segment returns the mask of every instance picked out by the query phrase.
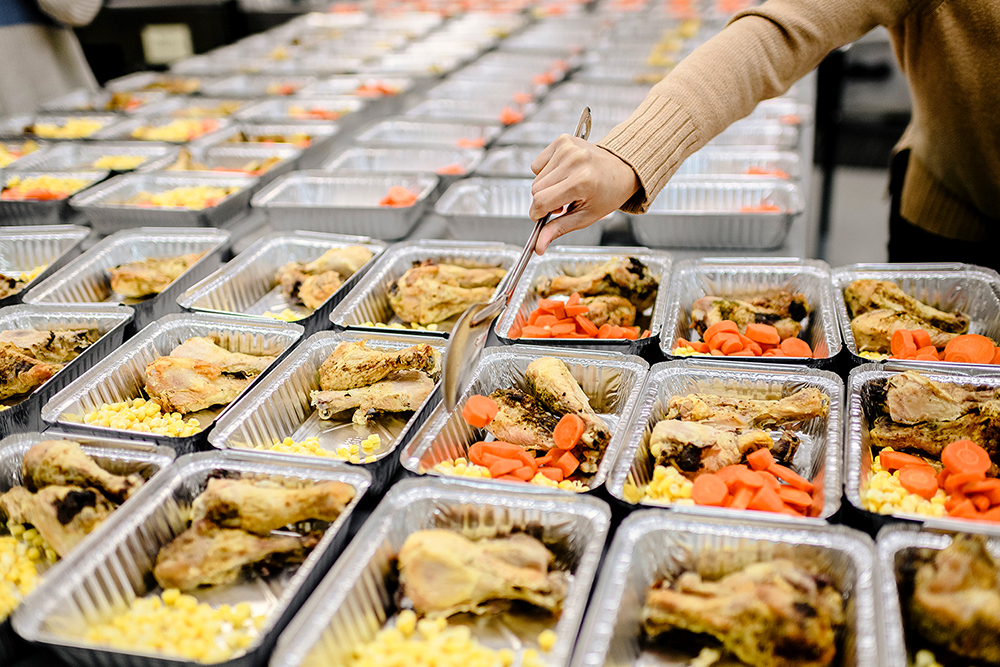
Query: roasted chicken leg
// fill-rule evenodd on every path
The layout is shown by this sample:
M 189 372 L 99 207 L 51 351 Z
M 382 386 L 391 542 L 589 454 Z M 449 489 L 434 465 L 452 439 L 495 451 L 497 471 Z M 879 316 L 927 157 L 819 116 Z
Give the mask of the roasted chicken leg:
M 381 380 L 394 371 L 407 370 L 421 370 L 432 376 L 437 376 L 440 366 L 440 353 L 427 344 L 420 344 L 400 350 L 385 350 L 367 347 L 366 341 L 340 343 L 319 368 L 319 381 L 321 389 L 325 391 L 344 390 L 370 385 Z
M 291 262 L 282 267 L 278 272 L 276 279 L 286 298 L 300 301 L 310 308 L 316 309 L 321 305 L 352 275 L 371 259 L 372 253 L 363 246 L 351 246 L 343 248 L 334 248 L 327 251 L 317 259 L 307 263 Z
M 159 358 L 146 366 L 146 390 L 150 397 L 156 400 L 165 412 L 176 412 L 183 414 L 195 412 L 219 405 L 224 406 L 229 404 L 252 382 L 252 378 L 232 375 L 224 373 L 222 368 L 214 364 L 183 357 L 168 356 Z
M 450 264 L 425 261 L 408 270 L 398 279 L 389 284 L 388 295 L 390 306 L 398 317 L 404 321 L 425 324 L 441 322 L 464 311 L 471 305 L 489 301 L 496 287 L 506 274 L 505 270 L 497 267 L 471 268 Z
M 888 309 L 877 309 L 867 311 L 853 318 L 850 324 L 858 351 L 885 353 L 890 352 L 892 335 L 899 329 L 913 330 L 922 329 L 929 334 L 933 346 L 941 348 L 945 347 L 949 341 L 959 334 L 945 332 L 907 312 Z
M 581 305 L 588 306 L 589 310 L 583 315 L 596 326 L 600 327 L 605 324 L 610 324 L 614 326 L 634 326 L 636 317 L 636 307 L 624 297 L 609 295 L 585 297 L 580 300 Z
M 105 497 L 119 504 L 123 502 L 142 485 L 143 479 L 137 475 L 123 476 L 112 474 L 100 466 L 82 450 L 78 443 L 65 440 L 46 440 L 31 447 L 26 453 L 22 462 L 22 470 L 25 487 L 33 493 L 49 485 L 87 487 L 99 490 Z
M 21 394 L 27 394 L 41 385 L 63 368 L 60 364 L 54 364 L 40 361 L 23 353 L 20 348 L 10 343 L 0 342 L 0 400 Z
M 923 323 L 918 328 L 928 325 L 942 332 L 954 334 L 967 333 L 970 319 L 959 313 L 949 313 L 930 306 L 907 294 L 893 282 L 862 279 L 853 282 L 845 289 L 844 296 L 847 307 L 853 318 L 870 311 L 884 309 L 907 313 L 915 320 Z
M 0 331 L 0 343 L 12 344 L 19 349 L 21 353 L 43 362 L 64 364 L 71 361 L 97 340 L 99 336 L 96 330 L 81 329 L 71 330 L 48 330 L 21 329 Z
M 531 395 L 517 389 L 496 389 L 490 396 L 498 406 L 498 412 L 486 428 L 496 439 L 521 446 L 531 451 L 547 452 L 554 447 L 553 432 L 559 420 Z
M 317 408 L 321 419 L 328 419 L 343 411 L 356 408 L 351 421 L 363 426 L 380 413 L 406 412 L 416 410 L 433 391 L 435 383 L 425 372 L 413 370 L 393 371 L 383 379 L 368 386 L 344 390 L 322 391 L 312 391 L 310 397 L 312 405 Z
M 108 269 L 111 276 L 111 287 L 113 291 L 125 297 L 140 298 L 160 293 L 205 255 L 206 252 L 192 253 L 176 257 L 160 258 L 148 258 L 144 260 L 132 262 Z
M 827 416 L 829 409 L 829 398 L 816 388 L 808 387 L 780 399 L 768 400 L 736 398 L 703 393 L 672 397 L 668 402 L 668 412 L 664 418 L 706 422 L 719 426 L 735 428 L 765 428 Z
M 23 486 L 14 487 L 0 497 L 0 509 L 10 522 L 33 525 L 59 556 L 65 556 L 81 541 L 107 518 L 116 507 L 98 491 L 91 488 L 84 489 L 74 486 L 64 486 L 50 485 L 33 494 Z
M 775 290 L 742 299 L 716 296 L 706 296 L 696 300 L 692 306 L 691 317 L 691 325 L 702 338 L 709 327 L 727 319 L 736 323 L 741 333 L 745 333 L 747 325 L 754 323 L 767 324 L 777 328 L 781 340 L 797 337 L 802 329 L 802 322 L 811 311 L 804 295 L 783 290 Z
M 536 292 L 544 298 L 557 294 L 571 294 L 576 291 L 582 296 L 615 295 L 625 297 L 641 312 L 652 306 L 655 300 L 659 280 L 642 261 L 633 257 L 616 257 L 578 276 L 560 275 L 539 278 L 536 284 Z
M 668 419 L 659 421 L 655 426 L 650 436 L 649 449 L 657 465 L 672 466 L 687 476 L 693 478 L 702 473 L 713 473 L 726 466 L 738 463 L 748 454 L 763 448 L 772 449 L 774 442 L 768 433 L 755 429 L 737 434 L 734 430 L 709 424 Z
M 169 356 L 179 358 L 185 358 L 216 365 L 224 374 L 252 377 L 259 375 L 275 360 L 276 356 L 262 355 L 255 355 L 236 352 L 232 352 L 218 345 L 211 338 L 201 337 L 193 337 L 173 349 Z

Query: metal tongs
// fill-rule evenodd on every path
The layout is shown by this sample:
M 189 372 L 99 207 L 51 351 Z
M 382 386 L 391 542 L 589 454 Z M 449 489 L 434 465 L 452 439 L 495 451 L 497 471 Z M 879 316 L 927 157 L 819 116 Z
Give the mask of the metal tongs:
M 509 304 L 517 285 L 532 255 L 541 231 L 554 215 L 550 212 L 537 222 L 518 261 L 505 277 L 503 286 L 491 301 L 472 305 L 460 316 L 452 330 L 445 354 L 443 385 L 445 405 L 450 412 L 455 409 L 460 391 L 468 382 L 479 361 L 491 325 Z M 573 136 L 587 140 L 591 129 L 591 108 L 585 107 Z

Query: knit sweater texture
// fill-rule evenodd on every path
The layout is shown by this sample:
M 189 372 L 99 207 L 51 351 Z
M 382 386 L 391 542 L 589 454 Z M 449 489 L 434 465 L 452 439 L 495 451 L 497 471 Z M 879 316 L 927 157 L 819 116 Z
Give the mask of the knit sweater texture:
M 901 214 L 910 222 L 932 233 L 958 240 L 983 241 L 1000 236 L 1000 0 L 772 0 L 736 15 L 724 30 L 691 53 L 654 87 L 640 107 L 598 143 L 634 168 L 642 186 L 622 210 L 642 214 L 684 160 L 735 121 L 748 115 L 760 101 L 781 95 L 833 50 L 857 39 L 879 25 L 888 28 L 897 59 L 909 81 L 913 106 L 912 121 L 896 149 L 911 148 L 911 156 L 901 198 Z

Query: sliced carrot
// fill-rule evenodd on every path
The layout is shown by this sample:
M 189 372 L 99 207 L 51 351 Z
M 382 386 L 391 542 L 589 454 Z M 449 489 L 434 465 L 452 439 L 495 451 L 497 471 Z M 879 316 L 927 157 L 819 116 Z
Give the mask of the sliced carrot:
M 814 485 L 810 482 L 796 473 L 791 469 L 776 463 L 769 466 L 768 471 L 786 483 L 805 492 L 812 492 Z
M 642 331 L 644 332 L 639 336 L 639 339 L 643 339 L 648 338 L 651 336 L 651 331 L 647 329 L 647 330 Z
M 813 499 L 809 494 L 803 491 L 784 485 L 779 488 L 778 494 L 783 502 L 799 510 L 804 510 L 812 505 Z
M 995 365 L 996 365 L 1000 364 L 1000 347 L 997 347 L 995 351 L 993 359 L 991 363 Z
M 727 338 L 722 344 L 719 349 L 725 355 L 730 355 L 742 350 L 742 345 L 738 338 L 734 337 L 726 337 Z M 720 335 L 715 339 L 717 340 L 725 337 L 724 335 Z
M 775 460 L 769 449 L 761 448 L 748 455 L 746 458 L 748 464 L 753 470 L 758 471 L 766 470 L 771 464 L 775 463 Z
M 710 349 L 707 343 L 702 342 L 698 341 L 692 341 L 691 346 L 696 352 L 705 353 L 709 353 Z
M 747 469 L 739 470 L 735 473 L 735 484 L 738 486 L 742 486 L 753 489 L 758 489 L 764 486 L 764 481 L 762 476 L 755 471 Z
M 538 301 L 538 308 L 550 314 L 554 313 L 556 308 L 562 305 L 560 301 L 553 299 L 549 299 L 543 298 Z
M 779 494 L 769 487 L 765 486 L 758 490 L 748 505 L 748 509 L 761 511 L 776 512 L 780 512 L 785 506 Z
M 495 440 L 496 441 L 483 442 L 482 452 L 503 458 L 510 459 L 516 458 L 522 453 L 526 453 L 523 447 L 503 441 Z
M 929 355 L 933 356 L 937 359 L 937 349 L 932 345 L 922 347 L 918 347 L 916 351 L 916 356 L 925 355 Z
M 558 302 L 558 303 L 554 308 L 552 312 L 553 316 L 557 318 L 557 322 L 566 319 L 566 316 L 564 304 L 562 302 Z
M 933 347 L 930 335 L 924 330 L 919 329 L 915 330 L 909 330 L 914 342 L 918 349 L 929 347 Z
M 912 334 L 908 330 L 902 329 L 897 329 L 892 335 L 890 343 L 890 350 L 893 356 L 900 356 L 903 350 L 904 346 L 912 346 L 916 348 Z
M 947 478 L 951 475 L 950 471 L 946 468 L 944 468 L 938 473 L 937 478 L 938 484 L 940 488 L 944 488 L 944 483 L 945 485 Z
M 911 493 L 921 496 L 928 500 L 934 497 L 938 490 L 937 480 L 933 468 L 927 465 L 906 466 L 899 471 L 898 477 L 901 484 L 904 488 Z
M 542 456 L 535 458 L 534 464 L 538 467 L 548 466 L 557 456 L 561 456 L 562 451 L 557 448 L 554 448 Z
M 571 452 L 567 451 L 552 463 L 552 467 L 558 468 L 562 470 L 565 478 L 570 477 L 576 470 L 579 466 L 579 461 L 575 458 Z
M 781 488 L 785 488 L 785 486 L 780 483 L 776 477 L 770 473 L 765 471 L 757 471 L 763 480 L 765 486 L 769 486 L 777 492 Z
M 638 327 L 621 327 L 622 334 L 625 339 L 632 340 L 637 340 L 639 336 L 639 332 Z
M 770 325 L 757 323 L 752 323 L 747 325 L 746 330 L 746 336 L 756 342 L 766 344 L 780 344 L 781 338 L 776 328 Z
M 507 459 L 493 454 L 487 453 L 482 453 L 480 457 L 481 461 L 482 462 L 478 465 L 482 465 L 488 468 L 494 465 L 499 462 Z
M 751 501 L 755 495 L 755 490 L 741 485 L 730 497 L 730 501 L 728 507 L 735 509 L 747 509 Z
M 581 315 L 575 316 L 575 318 L 578 329 L 583 333 L 591 337 L 593 337 L 597 335 L 599 331 L 598 327 L 585 317 Z M 690 342 L 687 346 L 691 347 Z
M 485 442 L 477 442 L 469 447 L 467 454 L 471 462 L 477 465 L 484 465 L 483 460 Z
M 537 318 L 534 326 L 543 327 L 550 327 L 556 324 L 559 320 L 554 315 L 550 313 L 546 313 Z
M 462 411 L 462 415 L 466 422 L 477 428 L 483 428 L 492 422 L 498 411 L 498 406 L 492 399 L 486 396 L 478 395 L 472 395 L 467 399 Z
M 536 326 L 538 318 L 542 316 L 543 312 L 537 309 L 530 313 L 527 321 L 527 325 Z
M 935 362 L 940 360 L 936 355 L 924 354 L 917 354 L 913 358 L 918 361 L 928 361 Z
M 964 518 L 973 519 L 978 518 L 979 514 L 971 500 L 965 497 L 961 502 L 948 512 L 949 516 L 957 518 Z
M 752 350 L 748 348 L 744 348 L 727 356 L 743 357 L 757 357 L 758 355 Z
M 808 343 L 798 338 L 788 338 L 780 342 L 780 349 L 787 357 L 795 357 L 812 358 L 813 354 L 812 350 Z
M 511 459 L 499 459 L 489 467 L 490 475 L 494 478 L 502 477 L 504 475 L 512 473 L 523 465 L 520 461 Z
M 698 476 L 694 481 L 691 498 L 696 504 L 706 506 L 724 506 L 726 500 L 728 495 L 728 489 L 726 483 L 715 475 L 710 473 L 706 473 Z
M 726 466 L 714 473 L 717 477 L 721 479 L 729 486 L 735 482 L 737 472 L 740 470 L 746 470 L 748 466 L 740 464 Z
M 512 474 L 508 474 L 494 479 L 498 481 L 504 481 L 522 483 L 525 481 L 521 479 Z
M 564 308 L 566 316 L 571 317 L 575 317 L 584 315 L 590 311 L 589 307 L 585 305 L 577 305 L 573 306 L 566 305 Z
M 947 469 L 953 473 L 972 472 L 979 472 L 984 474 L 992 467 L 992 462 L 986 450 L 970 440 L 964 439 L 949 444 L 942 450 L 941 460 Z
M 534 477 L 536 473 L 534 468 L 530 466 L 521 466 L 511 474 L 523 481 L 528 482 Z
M 579 442 L 585 430 L 585 423 L 578 415 L 569 413 L 563 416 L 557 424 L 553 432 L 553 439 L 557 448 L 565 450 L 573 449 Z
M 736 323 L 730 320 L 724 320 L 708 327 L 702 337 L 703 341 L 710 344 L 715 335 L 724 332 L 728 332 L 739 333 L 739 329 Z
M 726 356 L 720 351 L 722 350 L 712 349 L 714 350 L 710 350 L 711 357 L 712 356 L 720 356 L 718 357 Z
M 547 467 L 539 467 L 538 472 L 550 479 L 556 482 L 561 482 L 564 478 L 563 471 L 558 468 L 545 466 Z
M 993 478 L 989 478 L 969 483 L 962 488 L 962 492 L 967 495 L 976 494 L 989 494 L 1000 489 L 1000 480 Z
M 954 337 L 945 347 L 945 361 L 951 361 L 984 364 L 991 363 L 995 355 L 996 346 L 990 338 L 977 334 L 965 334 Z
M 610 324 L 605 323 L 600 327 L 598 332 L 597 337 L 601 339 L 606 339 L 611 337 L 612 327 Z
M 575 322 L 571 324 L 567 323 L 559 323 L 552 326 L 550 330 L 553 337 L 560 337 L 569 334 L 576 333 L 576 324 Z
M 533 326 L 529 325 L 522 328 L 522 337 L 529 338 L 551 338 L 552 335 L 550 330 L 540 326 Z
M 780 349 L 774 349 L 766 351 L 761 355 L 764 357 L 781 357 L 783 358 L 788 356 Z
M 577 292 L 573 292 L 567 300 L 566 303 L 567 306 L 575 306 L 579 303 L 581 299 L 581 295 Z
M 985 521 L 1000 522 L 1000 507 L 994 507 L 981 515 L 981 519 Z
M 961 503 L 966 500 L 966 496 L 961 493 L 952 494 L 946 499 L 945 506 L 946 511 L 950 512 Z
M 924 460 L 912 455 L 900 452 L 886 450 L 882 450 L 879 454 L 879 462 L 882 468 L 889 471 L 897 470 L 909 466 L 924 466 L 929 465 Z
M 761 356 L 763 353 L 763 349 L 758 343 L 751 341 L 750 345 L 746 345 L 744 349 L 753 352 L 754 356 Z
M 987 497 L 980 494 L 973 495 L 968 495 L 968 497 L 979 512 L 985 512 L 990 508 L 991 504 L 990 500 Z
M 945 483 L 945 491 L 950 494 L 957 492 L 963 492 L 964 487 L 968 484 L 986 479 L 983 473 L 975 472 L 969 472 L 967 473 L 951 473 Z

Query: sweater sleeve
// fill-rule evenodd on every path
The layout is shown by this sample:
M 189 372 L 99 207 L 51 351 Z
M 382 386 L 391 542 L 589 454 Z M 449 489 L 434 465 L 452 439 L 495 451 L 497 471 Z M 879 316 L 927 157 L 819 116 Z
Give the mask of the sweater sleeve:
M 39 7 L 46 14 L 60 23 L 73 27 L 80 27 L 85 26 L 92 22 L 102 7 L 103 0 L 38 0 Z
M 643 213 L 683 161 L 735 121 L 748 115 L 760 101 L 783 94 L 793 83 L 813 69 L 832 50 L 855 40 L 878 25 L 891 26 L 901 21 L 916 0 L 770 0 L 760 6 L 738 13 L 723 31 L 693 51 L 660 82 L 654 86 L 641 106 L 597 144 L 632 166 L 640 180 L 640 190 L 622 207 L 626 212 Z

